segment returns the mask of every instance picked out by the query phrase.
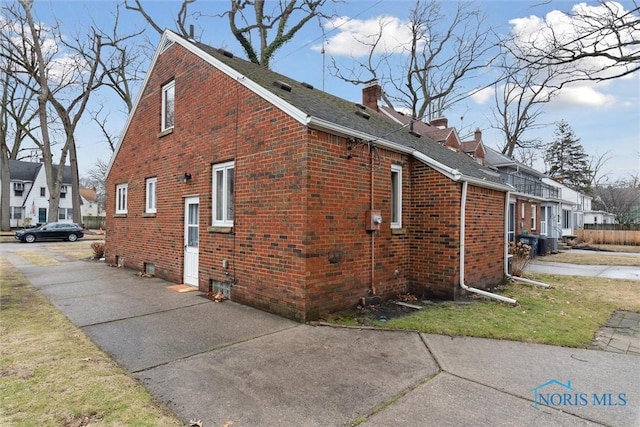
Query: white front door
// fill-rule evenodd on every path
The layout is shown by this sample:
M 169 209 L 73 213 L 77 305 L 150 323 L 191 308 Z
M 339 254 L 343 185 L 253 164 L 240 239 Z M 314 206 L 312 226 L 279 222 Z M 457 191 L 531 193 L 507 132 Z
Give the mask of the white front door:
M 190 197 L 185 199 L 185 217 L 184 240 L 184 274 L 183 283 L 187 285 L 198 286 L 199 238 L 199 197 Z

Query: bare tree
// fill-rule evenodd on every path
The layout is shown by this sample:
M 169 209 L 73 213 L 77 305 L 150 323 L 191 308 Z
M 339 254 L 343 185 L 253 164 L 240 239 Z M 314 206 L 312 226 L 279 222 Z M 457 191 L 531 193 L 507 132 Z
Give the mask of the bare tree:
M 380 47 L 380 41 L 385 30 L 385 23 L 381 21 L 379 33 L 358 42 L 367 46 L 369 53 L 364 61 L 353 58 L 353 65 L 342 69 L 334 59 L 332 74 L 353 84 L 361 84 L 374 79 L 379 80 L 384 89 L 386 102 L 391 108 L 407 110 L 416 118 L 432 119 L 440 116 L 455 103 L 470 96 L 470 92 L 464 89 L 464 82 L 473 77 L 491 63 L 493 59 L 490 53 L 496 46 L 491 39 L 491 31 L 485 27 L 483 14 L 470 3 L 459 3 L 452 16 L 446 16 L 440 2 L 417 0 L 410 14 L 407 26 L 410 34 L 410 39 L 400 52 L 383 52 Z
M 9 161 L 18 159 L 23 149 L 27 148 L 23 142 L 29 140 L 33 142 L 38 142 L 34 133 L 37 129 L 37 109 L 34 102 L 37 94 L 32 88 L 33 82 L 31 77 L 22 73 L 19 66 L 12 58 L 8 41 L 15 40 L 18 36 L 20 25 L 8 18 L 0 24 L 0 80 L 2 81 L 0 97 L 0 156 L 2 175 L 0 179 L 2 183 L 0 205 L 0 228 L 5 231 L 10 229 L 11 208 L 10 203 L 10 176 Z M 3 6 L 2 13 L 6 18 L 13 16 L 14 9 Z
M 589 163 L 589 169 L 591 172 L 590 180 L 590 184 L 592 188 L 597 188 L 595 187 L 603 185 L 609 180 L 608 174 L 601 175 L 602 170 L 606 163 L 610 160 L 612 156 L 610 150 L 602 154 L 595 154 L 591 156 Z
M 103 47 L 109 49 L 111 53 L 98 57 L 101 75 L 100 79 L 102 86 L 108 89 L 118 97 L 123 103 L 123 113 L 128 115 L 132 111 L 134 100 L 133 92 L 145 74 L 146 58 L 147 60 L 146 50 L 136 42 L 143 31 L 139 31 L 131 34 L 123 35 L 119 34 L 120 10 L 120 5 L 117 5 L 113 14 L 114 20 L 110 32 L 102 31 L 97 27 L 102 41 Z M 109 125 L 113 108 L 106 112 L 103 105 L 101 104 L 90 112 L 92 119 L 98 126 L 112 153 L 115 151 L 119 138 L 116 130 L 110 129 Z
M 580 80 L 604 81 L 629 75 L 640 70 L 640 7 L 636 0 L 632 0 L 630 10 L 625 10 L 622 4 L 610 1 L 600 0 L 593 6 L 582 3 L 575 5 L 571 12 L 566 12 L 567 26 L 558 26 L 556 22 L 545 20 L 544 25 L 525 43 L 521 44 L 521 48 L 516 54 L 519 60 L 526 62 L 528 67 L 544 69 L 550 66 L 557 67 L 569 66 L 576 71 L 570 79 L 559 81 L 561 85 Z
M 504 78 L 494 85 L 494 92 L 493 127 L 499 130 L 505 138 L 501 149 L 502 153 L 512 158 L 515 150 L 541 149 L 544 145 L 542 141 L 535 139 L 525 139 L 525 132 L 544 126 L 538 121 L 542 113 L 542 105 L 549 102 L 556 93 L 558 89 L 549 84 L 555 77 L 553 72 L 543 72 L 535 69 L 523 67 L 509 63 L 510 57 L 505 53 L 502 65 L 504 72 Z
M 201 17 L 227 18 L 232 35 L 239 42 L 246 54 L 248 60 L 269 69 L 271 59 L 279 49 L 293 38 L 304 25 L 314 18 L 324 16 L 321 10 L 328 0 L 280 0 L 270 9 L 266 11 L 267 2 L 263 0 L 229 0 L 229 8 L 224 12 L 220 14 L 209 15 L 205 12 L 200 11 L 189 13 L 189 6 L 194 4 L 197 0 L 183 0 L 175 21 L 178 33 L 185 38 L 193 37 L 188 19 L 196 20 Z M 141 0 L 125 0 L 125 8 L 139 12 L 155 31 L 161 34 L 163 30 L 146 11 L 142 5 Z
M 640 178 L 637 174 L 625 179 L 618 179 L 615 183 L 608 185 L 600 185 L 595 188 L 596 197 L 594 201 L 596 207 L 616 215 L 617 222 L 621 224 L 626 224 L 637 223 L 639 220 L 637 208 L 640 203 Z
M 106 177 L 108 169 L 108 162 L 98 159 L 94 165 L 94 167 L 88 171 L 86 176 L 83 177 L 81 181 L 83 186 L 86 188 L 95 188 L 96 192 L 97 200 L 100 210 L 104 211 L 105 207 L 106 193 Z
M 33 0 L 18 0 L 23 13 L 14 10 L 16 19 L 24 30 L 19 37 L 8 40 L 11 59 L 23 72 L 32 77 L 34 81 L 33 90 L 37 92 L 39 125 L 39 138 L 38 145 L 41 150 L 50 196 L 49 200 L 48 221 L 56 221 L 58 217 L 60 190 L 64 168 L 68 155 L 71 168 L 71 179 L 73 199 L 73 220 L 78 223 L 82 222 L 80 209 L 79 182 L 75 135 L 75 131 L 86 110 L 91 95 L 107 80 L 106 76 L 119 66 L 113 66 L 122 57 L 121 51 L 116 48 L 119 42 L 129 37 L 104 38 L 98 30 L 90 28 L 85 35 L 77 35 L 73 37 L 63 36 L 59 26 L 46 27 L 36 21 L 32 13 Z M 61 132 L 64 142 L 60 153 L 58 170 L 53 167 L 52 132 Z M 118 77 L 111 77 L 111 82 L 119 82 Z M 104 54 L 107 48 L 112 48 L 109 55 Z M 55 117 L 55 125 L 49 118 Z

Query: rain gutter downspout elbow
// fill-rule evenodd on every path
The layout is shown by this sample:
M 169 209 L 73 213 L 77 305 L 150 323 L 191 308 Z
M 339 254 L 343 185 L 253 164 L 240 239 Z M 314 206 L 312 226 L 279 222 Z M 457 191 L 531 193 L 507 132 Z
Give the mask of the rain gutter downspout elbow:
M 474 293 L 514 305 L 517 304 L 517 300 L 506 297 L 475 288 L 467 286 L 464 281 L 464 274 L 465 270 L 464 266 L 465 262 L 465 238 L 466 216 L 466 204 L 468 181 L 462 181 L 462 185 L 460 221 L 460 269 L 459 267 L 460 274 L 459 279 L 460 283 L 460 287 L 466 291 Z

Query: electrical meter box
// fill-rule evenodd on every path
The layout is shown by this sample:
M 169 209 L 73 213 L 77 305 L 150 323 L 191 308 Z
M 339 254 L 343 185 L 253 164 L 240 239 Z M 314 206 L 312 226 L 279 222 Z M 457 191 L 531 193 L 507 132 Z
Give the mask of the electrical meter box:
M 379 210 L 368 210 L 365 217 L 366 231 L 375 231 L 380 230 L 380 226 L 382 222 L 382 218 L 381 214 Z

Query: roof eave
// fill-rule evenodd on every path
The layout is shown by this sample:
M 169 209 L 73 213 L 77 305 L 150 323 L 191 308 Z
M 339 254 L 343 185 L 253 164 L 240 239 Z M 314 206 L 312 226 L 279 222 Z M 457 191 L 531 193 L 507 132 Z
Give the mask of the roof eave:
M 459 171 L 443 164 L 415 149 L 362 132 L 346 127 L 315 117 L 309 116 L 307 122 L 308 126 L 321 130 L 325 130 L 345 136 L 351 136 L 365 140 L 374 142 L 376 145 L 399 153 L 411 155 L 418 160 L 436 170 L 450 179 L 456 181 L 465 181 L 471 184 L 485 188 L 506 192 L 512 190 L 509 186 L 465 175 Z

